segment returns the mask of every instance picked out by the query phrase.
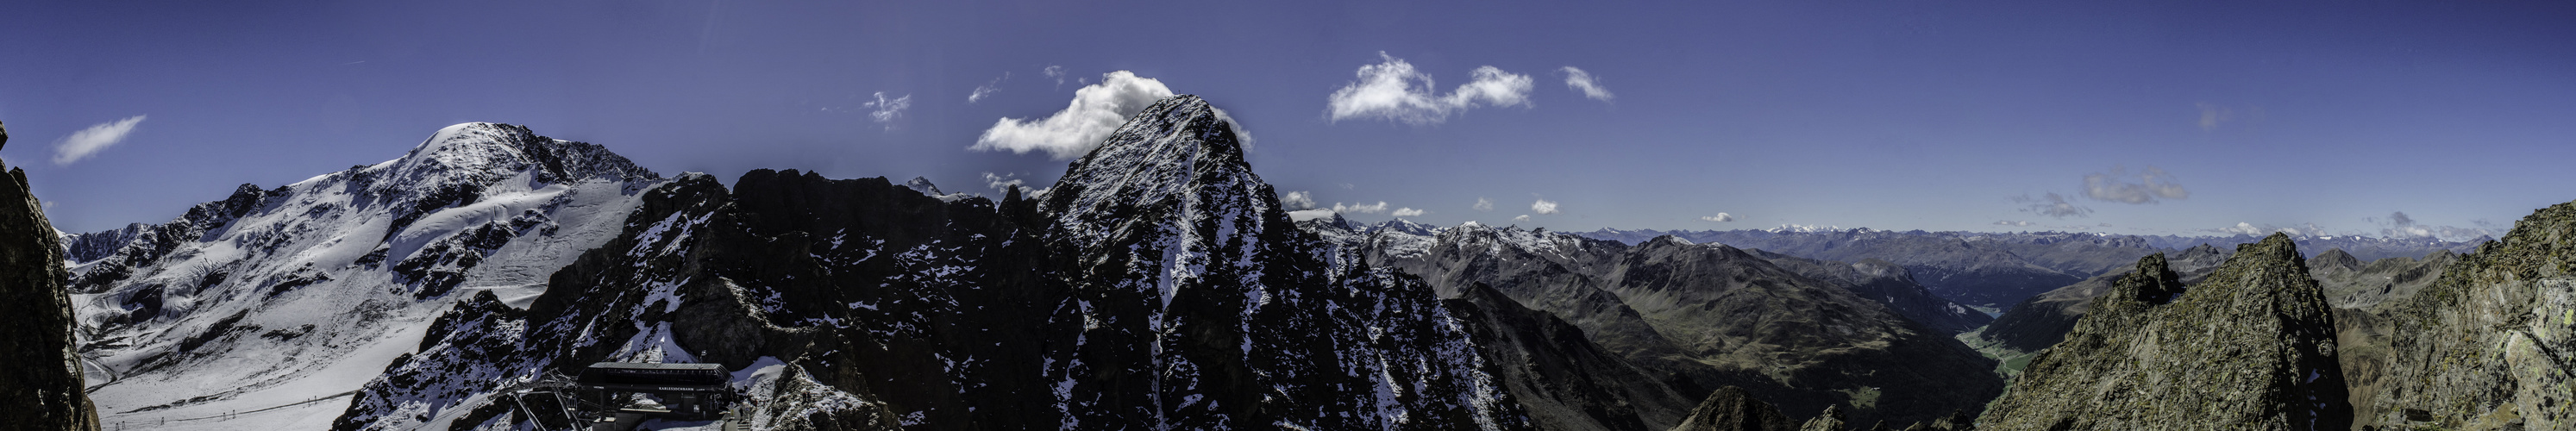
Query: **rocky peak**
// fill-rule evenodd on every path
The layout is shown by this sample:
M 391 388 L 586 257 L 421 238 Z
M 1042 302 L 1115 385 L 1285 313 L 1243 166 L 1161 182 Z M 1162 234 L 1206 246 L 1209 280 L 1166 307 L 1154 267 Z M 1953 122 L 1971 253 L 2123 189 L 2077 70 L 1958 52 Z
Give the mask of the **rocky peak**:
M 1053 218 L 1056 230 L 1085 247 L 1121 237 L 1110 233 L 1133 231 L 1178 218 L 1192 220 L 1221 215 L 1245 221 L 1268 218 L 1262 215 L 1279 207 L 1275 192 L 1253 172 L 1243 158 L 1241 143 L 1231 127 L 1208 103 L 1193 95 L 1178 95 L 1163 99 L 1141 110 L 1089 154 L 1070 165 L 1067 172 L 1047 194 L 1039 209 Z M 1283 211 L 1278 219 L 1287 222 Z
M 2114 283 L 2113 294 L 2151 306 L 2169 303 L 2186 289 L 2180 281 L 2179 275 L 2171 269 L 2163 252 L 2140 259 L 2135 272 L 2121 278 Z
M 2112 293 L 2099 298 L 2063 341 L 2035 356 L 2005 396 L 1995 402 L 1982 420 L 1990 429 L 2144 429 L 2185 422 L 2219 428 L 2301 429 L 2346 429 L 2352 414 L 2336 349 L 2334 317 L 2290 237 L 2278 234 L 2242 247 L 2200 284 L 2175 295 L 2167 294 L 2182 285 L 2161 254 L 2141 259 L 2136 270 L 2117 281 Z
M 62 240 L 65 246 L 68 260 L 72 262 L 89 262 L 110 256 L 153 226 L 142 223 L 131 223 L 122 228 L 97 232 L 65 235 Z
M 1840 405 L 1830 405 L 1816 417 L 1809 420 L 1799 427 L 1798 431 L 1845 431 L 1850 429 L 1847 414 Z
M 477 122 L 453 125 L 439 130 L 401 158 L 388 162 L 382 178 L 394 179 L 393 184 L 378 183 L 377 187 L 436 186 L 451 183 L 480 185 L 526 172 L 539 183 L 564 183 L 593 178 L 630 182 L 659 180 L 659 175 L 635 165 L 629 160 L 595 144 L 562 140 L 537 135 L 525 126 Z
M 946 194 L 938 188 L 929 180 L 924 177 L 916 177 L 904 183 L 904 187 L 920 192 L 925 195 L 934 197 Z
M 2335 248 L 2317 254 L 2314 259 L 2310 259 L 2310 266 L 2312 270 L 2322 270 L 2330 268 L 2346 271 L 2359 270 L 2363 264 L 2360 260 L 2339 248 Z

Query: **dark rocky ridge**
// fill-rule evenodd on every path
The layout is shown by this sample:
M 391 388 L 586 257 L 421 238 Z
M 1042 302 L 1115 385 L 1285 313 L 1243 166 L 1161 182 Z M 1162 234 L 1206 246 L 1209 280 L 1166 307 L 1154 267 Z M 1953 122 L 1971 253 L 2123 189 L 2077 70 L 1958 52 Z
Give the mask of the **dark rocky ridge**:
M 832 180 L 795 172 L 753 171 L 729 189 L 702 175 L 686 175 L 650 190 L 621 235 L 553 276 L 547 292 L 523 313 L 484 305 L 458 307 L 416 352 L 369 385 L 339 424 L 344 430 L 403 426 L 405 402 L 458 408 L 516 378 L 603 360 L 699 361 L 744 367 L 777 357 L 786 372 L 754 395 L 766 406 L 753 419 L 756 425 L 789 429 L 1263 428 L 1288 425 L 1310 429 L 1653 429 L 1677 421 L 1687 401 L 1583 337 L 1571 325 L 1489 294 L 1445 301 L 1416 277 L 1335 257 L 1325 241 L 1290 224 L 1270 188 L 1250 172 L 1231 133 L 1198 98 L 1178 95 L 1146 109 L 1038 199 L 934 198 L 882 179 Z M 458 422 L 473 426 L 499 416 L 494 411 Z
M 68 273 L 63 267 L 62 246 L 39 201 L 31 195 L 25 171 L 0 164 L 7 172 L 6 184 L 0 184 L 0 315 L 11 319 L 0 333 L 0 416 L 0 430 L 98 430 L 99 424 L 95 409 L 85 393 L 81 361 L 76 357 L 71 303 L 62 284 Z M 6 127 L 0 127 L 0 146 L 7 141 Z
M 2244 245 L 2201 284 L 2187 289 L 2160 253 L 2140 260 L 2136 271 L 2119 279 L 2108 294 L 2098 298 L 2064 341 L 2040 353 L 1979 421 L 1987 430 L 2142 429 L 2181 424 L 2219 428 L 2345 430 L 2353 419 L 2337 354 L 2332 311 L 2289 237 L 2278 234 L 2255 244 Z

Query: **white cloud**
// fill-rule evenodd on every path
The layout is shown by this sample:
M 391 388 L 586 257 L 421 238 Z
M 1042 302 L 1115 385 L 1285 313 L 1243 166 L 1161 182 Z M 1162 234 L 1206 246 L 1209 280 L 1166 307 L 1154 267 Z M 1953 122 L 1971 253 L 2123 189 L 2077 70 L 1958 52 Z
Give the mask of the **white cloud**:
M 1530 76 L 1508 73 L 1492 66 L 1483 66 L 1471 71 L 1471 81 L 1446 95 L 1435 95 L 1436 86 L 1430 75 L 1418 71 L 1409 63 L 1381 52 L 1383 63 L 1361 66 L 1356 73 L 1358 79 L 1328 96 L 1328 117 L 1334 121 L 1350 118 L 1382 118 L 1420 125 L 1443 122 L 1453 113 L 1480 106 L 1530 106 L 1528 95 L 1534 84 Z
M 1333 206 L 1333 210 L 1338 213 L 1355 213 L 1372 214 L 1384 212 L 1388 211 L 1388 204 L 1382 201 L 1374 204 L 1356 204 L 1346 205 L 1341 203 L 1337 203 Z
M 1078 89 L 1067 108 L 1043 119 L 1001 119 L 983 133 L 970 149 L 983 151 L 1006 150 L 1016 153 L 1045 150 L 1055 159 L 1071 159 L 1085 154 L 1127 121 L 1129 117 L 1161 99 L 1175 94 L 1157 79 L 1138 77 L 1126 70 L 1105 74 L 1103 82 Z M 1050 76 L 1060 75 L 1060 69 L 1052 66 Z
M 1559 212 L 1558 205 L 1556 202 L 1541 199 L 1535 201 L 1531 206 L 1532 211 L 1541 214 L 1554 214 Z
M 985 172 L 981 174 L 989 187 L 999 192 L 1006 193 L 1015 187 L 1024 190 L 1024 197 L 1033 198 L 1038 195 L 1044 193 L 1047 189 L 1036 189 L 1025 186 L 1023 179 L 1014 178 L 1018 174 L 1007 174 L 999 175 L 989 172 Z
M 2284 233 L 2292 236 L 2315 235 L 2324 233 L 2324 229 L 2318 227 L 2312 223 L 2305 224 L 2305 230 L 2294 227 L 2279 227 L 2267 224 L 2259 226 L 2244 222 L 2240 222 L 2234 226 L 2214 229 L 2208 229 L 2204 231 L 2231 234 L 2237 234 L 2259 236 L 2265 236 L 2275 233 Z
M 1309 209 L 1305 210 L 1287 211 L 1292 221 L 1298 222 L 1329 217 L 1332 217 L 1335 213 L 1328 209 Z
M 1730 222 L 1735 220 L 1737 218 L 1728 213 L 1721 212 L 1716 215 L 1700 217 L 1701 220 L 1715 222 Z
M 1471 207 L 1478 211 L 1491 211 L 1494 207 L 1493 203 L 1489 198 L 1481 197 L 1476 201 L 1478 202 Z
M 2247 120 L 2256 121 L 2262 120 L 2265 113 L 2263 107 L 2246 104 L 2241 112 L 2236 107 L 2199 101 L 2196 105 L 2201 113 L 2197 124 L 2205 131 L 2212 131 L 2228 123 Z
M 1065 79 L 1066 73 L 1064 67 L 1059 65 L 1050 65 L 1041 70 L 1043 75 L 1053 79 L 1059 90 Z
M 1527 222 L 1531 220 L 1530 215 L 1523 214 L 1512 219 L 1513 221 L 1518 222 Z
M 2388 238 L 2426 238 L 2448 240 L 2467 240 L 2482 236 L 2492 237 L 2499 233 L 2496 229 L 2482 228 L 2470 228 L 2421 224 L 2401 211 L 2392 213 L 2387 220 L 2365 219 L 2369 221 L 2382 224 L 2381 235 Z M 2480 225 L 2492 224 L 2479 220 Z
M 1615 95 L 1604 87 L 1600 86 L 1592 75 L 1581 69 L 1570 66 L 1565 66 L 1560 69 L 1566 76 L 1566 83 L 1569 88 L 1579 90 L 1588 98 L 1606 102 L 1614 99 Z
M 987 129 L 969 149 L 981 151 L 1006 150 L 1019 154 L 1042 149 L 1058 160 L 1078 158 L 1099 145 L 1136 113 L 1156 102 L 1176 94 L 1157 79 L 1139 77 L 1129 71 L 1117 71 L 1103 75 L 1103 81 L 1080 88 L 1067 108 L 1042 119 L 1023 119 L 1003 118 Z M 1215 109 L 1215 115 L 1232 129 L 1241 144 L 1249 148 L 1255 139 L 1222 109 Z
M 2175 181 L 2172 175 L 2154 166 L 2148 166 L 2136 176 L 2139 182 L 2129 182 L 2130 177 L 2124 167 L 2116 167 L 2108 172 L 2087 174 L 2084 178 L 2084 196 L 2095 200 L 2133 204 L 2151 204 L 2163 199 L 2177 200 L 2188 199 L 2190 192 Z
M 1316 203 L 1312 200 L 1312 196 L 1310 192 L 1302 191 L 1291 191 L 1281 195 L 1280 200 L 1284 210 L 1293 211 L 1312 209 L 1316 207 Z
M 2035 223 L 2028 221 L 2010 221 L 1998 220 L 1992 224 L 1999 226 L 2006 226 L 2025 227 L 2034 225 Z
M 1418 216 L 1429 213 L 1429 211 L 1410 208 L 1400 208 L 1392 212 L 1391 215 L 1395 217 L 1409 217 Z
M 2221 228 L 2217 230 L 2223 232 L 2236 233 L 2248 235 L 2261 235 L 2269 233 L 2266 229 L 2257 227 L 2245 222 L 2240 222 L 2233 227 L 2227 228 Z
M 2076 217 L 2085 217 L 2094 211 L 2087 207 L 2074 205 L 2066 196 L 2051 192 L 2045 194 L 2039 198 L 2035 198 L 2025 195 L 2012 198 L 2014 202 L 2026 205 L 2017 211 L 2047 216 L 2060 219 L 2071 216 Z
M 66 165 L 81 160 L 124 140 L 146 116 L 140 115 L 112 122 L 97 124 L 83 130 L 78 131 L 57 142 L 55 155 L 52 160 L 56 165 Z
M 985 98 L 989 97 L 994 93 L 999 91 L 999 83 L 1005 81 L 1010 77 L 1010 73 L 1006 72 L 1004 76 L 993 80 L 972 90 L 968 98 L 969 103 L 976 103 Z
M 884 92 L 874 92 L 875 101 L 863 104 L 863 107 L 873 108 L 870 115 L 877 123 L 884 124 L 891 130 L 893 120 L 901 117 L 902 113 L 910 107 L 909 94 L 892 99 L 887 99 Z

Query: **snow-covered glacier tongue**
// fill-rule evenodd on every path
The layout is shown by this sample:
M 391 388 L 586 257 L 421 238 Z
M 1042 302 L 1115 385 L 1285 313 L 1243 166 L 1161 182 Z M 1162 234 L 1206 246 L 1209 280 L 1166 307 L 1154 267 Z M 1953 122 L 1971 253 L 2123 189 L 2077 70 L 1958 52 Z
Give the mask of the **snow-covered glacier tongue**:
M 400 158 L 314 177 L 275 188 L 242 185 L 228 198 L 195 206 L 177 219 L 96 235 L 72 255 L 70 288 L 81 327 L 81 351 L 102 419 L 108 427 L 171 429 L 325 429 L 349 404 L 348 395 L 404 354 L 414 351 L 435 318 L 459 297 L 487 294 L 513 306 L 524 306 L 544 290 L 548 276 L 619 233 L 643 192 L 664 179 L 597 145 L 541 137 L 520 126 L 469 122 L 444 128 Z

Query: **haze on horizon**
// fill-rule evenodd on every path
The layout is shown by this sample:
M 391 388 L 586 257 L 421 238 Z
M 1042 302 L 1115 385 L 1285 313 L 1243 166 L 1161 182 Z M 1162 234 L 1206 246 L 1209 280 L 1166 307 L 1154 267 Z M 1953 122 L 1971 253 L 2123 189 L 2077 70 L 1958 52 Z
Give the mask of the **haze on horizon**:
M 1978 231 L 2060 230 L 2192 235 L 2296 229 L 2321 234 L 2472 236 L 2576 195 L 2564 164 L 2576 156 L 2576 6 L 2565 3 L 2187 2 L 1896 4 L 1845 1 L 1597 4 L 1519 2 L 1225 4 L 997 2 L 736 3 L 719 1 L 393 4 L 277 2 L 148 5 L 40 0 L 11 7 L 27 19 L 0 32 L 0 113 L 15 141 L 0 156 L 26 170 L 56 227 L 77 233 L 168 220 L 195 203 L 220 199 L 241 183 L 273 186 L 396 157 L 440 127 L 473 120 L 521 124 L 552 137 L 598 143 L 664 174 L 701 170 L 729 180 L 752 168 L 805 169 L 836 178 L 924 176 L 952 191 L 995 192 L 1009 180 L 1044 188 L 1122 108 L 1164 93 L 1201 94 L 1255 137 L 1250 162 L 1289 197 L 1369 222 L 1395 217 L 1444 226 L 1470 220 L 1556 229 L 1755 229 L 1794 225 Z

